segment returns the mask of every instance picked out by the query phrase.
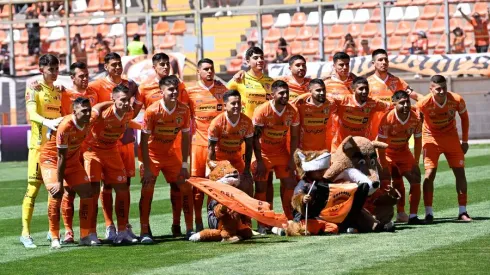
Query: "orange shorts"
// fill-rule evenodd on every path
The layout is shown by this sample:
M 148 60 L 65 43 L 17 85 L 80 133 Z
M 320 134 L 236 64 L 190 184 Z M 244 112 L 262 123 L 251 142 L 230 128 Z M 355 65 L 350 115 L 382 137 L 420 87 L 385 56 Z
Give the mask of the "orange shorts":
M 73 187 L 82 184 L 89 183 L 89 178 L 83 167 L 77 159 L 71 161 L 69 160 L 67 161 L 65 171 L 64 181 L 63 186 Z M 52 163 L 41 163 L 40 166 L 43 180 L 46 185 L 54 184 L 58 182 L 57 173 L 57 165 Z
M 118 144 L 118 149 L 126 171 L 126 176 L 129 177 L 134 177 L 135 175 L 135 160 L 134 147 L 134 143 L 129 143 L 124 145 L 119 143 Z
M 272 156 L 262 155 L 262 158 L 266 168 L 266 172 L 264 177 L 259 178 L 254 176 L 254 180 L 259 181 L 267 181 L 269 173 L 273 170 L 275 174 L 276 178 L 281 179 L 290 177 L 291 173 L 288 169 L 289 157 L 287 154 L 277 155 Z M 257 166 L 256 160 L 254 160 L 252 164 L 252 170 L 255 171 Z
M 233 167 L 237 169 L 239 173 L 243 173 L 245 166 L 244 160 L 242 159 L 242 155 L 240 151 L 233 154 L 234 153 L 227 153 L 218 151 L 217 153 L 216 151 L 216 159 L 217 161 L 228 160 L 231 164 Z
M 407 172 L 411 172 L 414 165 L 415 165 L 415 161 L 414 157 L 411 152 L 407 147 L 406 149 L 398 150 L 393 150 L 387 149 L 386 152 L 386 157 L 388 162 L 390 166 L 389 168 L 391 174 L 391 169 L 392 167 L 396 167 L 400 173 L 402 176 L 402 174 Z
M 107 184 L 118 184 L 127 182 L 127 178 L 125 168 L 119 152 L 116 148 L 104 150 L 102 149 L 98 149 L 88 148 L 88 150 L 84 152 L 84 159 L 85 169 L 89 177 L 91 182 L 99 182 L 103 178 Z
M 154 156 L 150 155 L 150 168 L 154 176 L 157 177 L 160 171 L 163 174 L 167 183 L 175 183 L 178 179 L 180 172 L 182 168 L 182 162 L 181 158 L 176 155 L 160 156 Z M 144 173 L 144 168 L 142 162 L 140 165 L 140 176 L 143 177 Z
M 208 149 L 207 146 L 197 145 L 192 145 L 191 148 L 191 176 L 198 177 L 205 177 L 206 170 Z
M 450 167 L 453 168 L 460 168 L 464 167 L 464 153 L 463 153 L 458 135 L 451 135 L 435 137 L 428 137 L 424 135 L 423 138 L 423 144 L 424 166 L 425 169 L 432 169 L 437 167 L 440 154 L 444 154 Z

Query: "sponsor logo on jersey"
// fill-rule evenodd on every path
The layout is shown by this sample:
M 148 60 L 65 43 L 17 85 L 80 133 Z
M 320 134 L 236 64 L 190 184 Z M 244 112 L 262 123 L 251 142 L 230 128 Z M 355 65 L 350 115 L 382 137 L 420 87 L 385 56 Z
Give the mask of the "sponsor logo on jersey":
M 287 130 L 266 130 L 265 133 L 266 136 L 270 138 L 277 139 L 281 139 L 285 137 L 287 133 Z
M 179 129 L 180 128 L 172 127 L 156 127 L 155 130 L 155 134 L 162 135 L 176 135 L 178 133 Z
M 320 126 L 326 124 L 328 120 L 328 118 L 304 118 L 304 125 L 309 126 Z
M 354 124 L 365 124 L 368 122 L 369 118 L 370 117 L 361 116 L 357 116 L 350 114 L 344 114 L 343 118 L 346 122 Z
M 241 142 L 241 140 L 237 139 L 221 139 L 220 145 L 227 147 L 236 147 L 240 146 Z

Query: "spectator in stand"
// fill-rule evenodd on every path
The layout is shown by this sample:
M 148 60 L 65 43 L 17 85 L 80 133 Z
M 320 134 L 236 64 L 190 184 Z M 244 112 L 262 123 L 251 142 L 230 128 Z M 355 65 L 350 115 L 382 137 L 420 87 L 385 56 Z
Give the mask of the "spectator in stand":
M 97 51 L 98 61 L 98 68 L 99 72 L 103 72 L 105 70 L 104 67 L 104 58 L 109 52 L 110 54 L 110 49 L 109 42 L 103 38 L 102 34 L 101 33 L 97 33 L 95 42 L 92 43 L 91 48 L 95 48 L 96 53 Z M 113 47 L 115 43 L 115 38 L 114 36 Z
M 79 62 L 87 63 L 87 54 L 86 49 L 85 42 L 86 41 L 82 40 L 81 36 L 78 32 L 73 39 L 71 45 L 73 53 L 75 56 L 76 61 Z
M 6 44 L 1 46 L 0 55 L 0 74 L 9 75 L 10 75 L 10 53 L 8 50 L 8 45 Z
M 127 55 L 132 56 L 134 56 L 148 54 L 148 50 L 143 42 L 140 41 L 140 36 L 139 34 L 135 34 L 133 37 L 133 41 L 130 42 L 127 47 Z
M 284 63 L 288 62 L 288 61 L 291 56 L 291 50 L 285 39 L 281 37 L 278 42 L 276 46 L 274 57 L 272 62 L 275 63 Z
M 453 31 L 454 36 L 453 38 L 451 50 L 451 53 L 458 54 L 464 53 L 466 52 L 464 42 L 466 37 L 463 31 L 460 27 L 456 27 Z
M 364 39 L 362 40 L 361 41 L 361 49 L 359 51 L 359 56 L 364 56 L 373 54 L 372 53 L 372 51 L 369 46 L 368 41 L 369 40 Z
M 30 23 L 26 23 L 26 27 L 28 35 L 28 55 L 33 58 L 32 59 L 29 65 L 33 65 L 38 63 L 39 56 L 40 52 L 40 46 L 41 42 L 40 37 L 40 26 L 38 22 L 28 22 Z M 30 9 L 26 14 L 26 19 L 33 19 L 38 18 L 39 14 L 38 14 L 36 9 Z
M 354 57 L 356 57 L 358 52 L 356 44 L 351 34 L 349 33 L 345 35 L 345 41 L 343 47 L 343 51 L 348 54 L 351 58 Z
M 475 43 L 476 53 L 484 53 L 488 51 L 489 43 L 488 18 L 490 11 L 490 7 L 484 19 L 482 19 L 481 15 L 476 12 L 472 14 L 473 19 L 469 18 L 459 7 L 459 10 L 463 17 L 472 25 L 474 29 Z
M 423 31 L 418 31 L 417 34 L 417 38 L 416 40 L 412 42 L 411 52 L 409 53 L 414 54 L 428 54 L 428 40 L 425 32 Z

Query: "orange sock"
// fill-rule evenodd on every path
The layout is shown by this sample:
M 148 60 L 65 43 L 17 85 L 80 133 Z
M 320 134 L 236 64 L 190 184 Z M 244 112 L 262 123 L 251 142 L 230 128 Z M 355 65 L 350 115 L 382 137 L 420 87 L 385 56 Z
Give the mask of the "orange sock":
M 61 206 L 62 216 L 65 228 L 65 231 L 69 231 L 73 232 L 73 226 L 74 206 L 74 202 L 75 196 L 73 195 L 69 195 L 68 193 L 64 193 L 63 196 Z
M 421 185 L 420 183 L 410 184 L 410 193 L 409 198 L 410 210 L 410 214 L 417 214 L 421 196 Z
M 458 200 L 459 206 L 466 206 L 467 204 L 467 195 L 466 193 L 462 194 L 459 194 L 458 192 Z
M 193 196 L 194 200 L 193 205 L 195 217 L 195 223 L 198 224 L 203 224 L 202 217 L 202 209 L 204 197 L 204 193 L 198 189 L 197 188 L 193 188 Z
M 397 203 L 397 212 L 400 213 L 405 212 L 405 199 L 406 201 L 405 188 L 404 183 L 402 178 L 395 178 L 397 179 L 393 179 L 393 187 L 397 190 L 398 190 L 401 196 Z
M 102 206 L 105 223 L 106 227 L 107 227 L 114 224 L 113 217 L 113 205 L 112 188 L 102 188 L 102 192 L 100 194 L 100 198 Z
M 193 220 L 194 222 L 193 215 L 194 209 L 193 204 L 194 200 L 193 199 L 193 192 L 191 187 L 190 190 L 181 192 L 182 194 L 181 198 L 182 204 L 182 209 L 184 213 L 184 216 L 186 228 L 186 232 L 189 232 L 193 230 Z
M 60 211 L 62 198 L 53 198 L 49 195 L 48 202 L 48 210 L 49 228 L 51 235 L 53 239 L 60 239 Z
M 91 218 L 91 228 L 90 233 L 96 233 L 97 222 L 98 212 L 98 202 L 100 193 L 100 189 L 97 189 L 98 192 L 94 192 L 92 195 L 93 212 L 93 216 Z
M 424 202 L 424 206 L 432 207 L 433 201 L 433 193 L 431 192 L 424 192 L 423 194 Z
M 116 200 L 115 204 L 117 220 L 117 228 L 119 232 L 126 230 L 126 227 L 128 223 L 129 207 L 129 190 L 121 190 L 116 192 Z
M 139 204 L 140 220 L 141 230 L 141 234 L 148 234 L 149 232 L 149 226 L 150 222 L 149 219 L 151 210 L 151 206 L 154 193 L 154 186 L 153 184 L 150 184 L 143 186 L 141 190 L 141 196 Z
M 93 217 L 94 215 L 94 208 L 93 199 L 94 198 L 91 197 L 87 198 L 81 198 L 80 201 L 79 213 L 80 223 L 80 238 L 83 238 L 89 235 L 91 231 Z
M 288 220 L 293 220 L 292 208 L 291 203 L 294 192 L 294 189 L 284 189 L 283 194 L 281 197 L 282 204 L 283 210 Z
M 180 226 L 182 207 L 182 195 L 180 191 L 181 190 L 176 190 L 171 188 L 170 191 L 170 198 L 172 207 L 173 221 L 172 225 L 178 225 Z

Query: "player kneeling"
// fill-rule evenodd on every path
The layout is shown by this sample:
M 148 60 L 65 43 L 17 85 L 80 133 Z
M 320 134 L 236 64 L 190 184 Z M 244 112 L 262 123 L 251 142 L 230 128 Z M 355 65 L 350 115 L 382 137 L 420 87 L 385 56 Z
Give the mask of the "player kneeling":
M 89 99 L 80 97 L 73 102 L 73 114 L 65 116 L 59 126 L 56 132 L 50 132 L 50 139 L 42 146 L 40 157 L 40 165 L 43 178 L 47 189 L 49 193 L 48 204 L 49 229 L 52 237 L 51 244 L 51 248 L 56 249 L 61 248 L 60 241 L 60 211 L 62 198 L 64 190 L 64 184 L 74 190 L 80 197 L 79 218 L 80 216 L 80 245 L 101 245 L 95 233 L 90 230 L 96 222 L 95 210 L 92 195 L 92 188 L 87 175 L 82 165 L 79 160 L 80 146 L 89 131 L 89 124 L 91 112 L 91 105 Z M 102 104 L 94 106 L 94 109 L 98 109 Z

